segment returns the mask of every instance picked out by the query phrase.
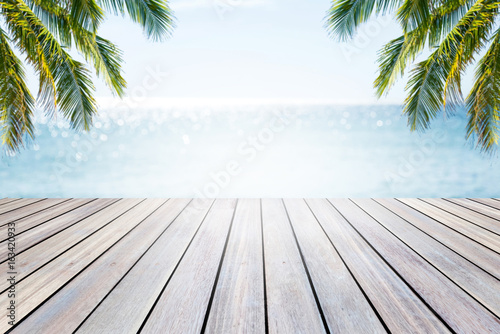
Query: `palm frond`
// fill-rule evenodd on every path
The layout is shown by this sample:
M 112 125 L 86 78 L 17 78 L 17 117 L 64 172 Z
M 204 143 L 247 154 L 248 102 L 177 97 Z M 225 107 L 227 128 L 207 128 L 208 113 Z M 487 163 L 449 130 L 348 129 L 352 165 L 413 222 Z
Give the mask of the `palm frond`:
M 331 7 L 327 13 L 326 22 L 325 26 L 331 36 L 335 36 L 344 41 L 352 38 L 356 30 L 361 24 L 365 22 L 374 14 L 384 14 L 396 8 L 402 0 L 340 0 L 338 1 L 334 1 Z
M 475 0 L 448 0 L 443 2 L 438 6 L 432 9 L 432 16 L 429 24 L 427 28 L 429 47 L 433 48 L 441 42 L 446 36 L 458 23 L 476 2 Z
M 81 27 L 75 26 L 73 29 L 76 47 L 88 62 L 92 63 L 94 66 L 98 76 L 102 75 L 105 81 L 112 91 L 114 93 L 121 97 L 124 93 L 126 86 L 126 82 L 122 75 L 121 67 L 122 59 L 122 54 L 121 50 L 108 40 L 105 39 Z
M 97 111 L 97 106 L 92 94 L 94 88 L 90 77 L 90 73 L 83 64 L 72 59 L 68 52 L 64 50 L 57 40 L 30 9 L 30 8 L 21 1 L 17 0 L 10 0 L 16 4 L 11 10 L 11 17 L 17 19 L 8 25 L 16 36 L 21 49 L 31 47 L 31 44 L 25 47 L 25 39 L 19 38 L 24 35 L 35 36 L 35 39 L 32 43 L 39 58 L 33 59 L 33 62 L 38 66 L 37 60 L 42 59 L 44 68 L 46 68 L 52 83 L 55 87 L 54 94 L 54 101 L 56 106 L 70 121 L 73 127 L 79 129 L 89 129 L 92 122 L 92 117 Z M 20 32 L 18 27 L 23 27 Z
M 15 45 L 26 57 L 28 64 L 32 65 L 39 76 L 39 83 L 38 101 L 49 114 L 55 112 L 55 83 L 51 72 L 49 68 L 48 60 L 38 39 L 39 30 L 43 31 L 47 29 L 43 25 L 39 25 L 35 30 L 31 22 L 38 19 L 25 3 L 14 0 L 10 1 L 2 1 L 0 6 L 2 14 L 6 20 L 6 26 L 15 43 Z
M 409 33 L 391 41 L 384 46 L 379 52 L 378 65 L 379 63 L 379 74 L 374 83 L 374 87 L 376 88 L 376 95 L 380 97 L 388 91 L 400 77 L 402 77 L 408 64 L 413 61 L 420 52 L 424 49 L 426 40 L 426 33 L 420 29 L 416 29 Z
M 483 151 L 492 152 L 496 149 L 499 142 L 500 128 L 500 30 L 496 30 L 495 37 L 490 47 L 487 52 L 479 62 L 476 72 L 474 84 L 466 100 L 468 119 L 466 137 L 469 139 L 476 138 L 476 143 Z
M 72 0 L 71 3 L 70 18 L 71 16 L 72 21 L 76 22 L 84 28 L 93 32 L 96 32 L 99 26 L 102 22 L 104 18 L 104 12 L 95 0 Z
M 148 36 L 156 40 L 168 37 L 174 25 L 174 19 L 166 0 L 0 0 L 0 17 L 4 19 L 5 33 L 2 37 L 0 90 L 2 137 L 4 142 L 12 149 L 18 149 L 23 143 L 23 138 L 33 136 L 31 117 L 35 102 L 24 82 L 24 73 L 21 63 L 10 48 L 8 41 L 26 57 L 26 62 L 33 67 L 39 78 L 39 88 L 37 100 L 49 116 L 59 111 L 68 119 L 74 128 L 88 130 L 97 111 L 97 105 L 93 95 L 94 88 L 91 78 L 91 73 L 87 68 L 85 63 L 73 59 L 69 53 L 74 46 L 84 58 L 86 63 L 93 65 L 98 76 L 102 76 L 112 92 L 121 97 L 125 92 L 126 84 L 121 71 L 122 52 L 110 41 L 99 36 L 98 30 L 105 17 L 103 7 L 117 14 L 128 15 L 134 21 L 141 24 Z
M 65 7 L 61 6 L 61 1 L 53 0 L 25 0 L 26 4 L 54 36 L 56 36 L 61 43 L 69 47 L 72 42 L 71 28 L 69 24 L 69 10 Z
M 25 74 L 21 62 L 9 46 L 9 42 L 4 31 L 0 28 L 0 92 L 0 121 L 2 144 L 6 146 L 8 150 L 16 151 L 23 146 L 25 142 L 34 138 L 34 126 L 32 122 L 35 101 L 25 83 Z
M 66 47 L 70 47 L 74 42 L 78 51 L 82 54 L 86 61 L 93 64 L 98 76 L 102 75 L 110 89 L 119 96 L 123 96 L 126 83 L 121 73 L 122 53 L 114 44 L 109 41 L 98 36 L 96 33 L 86 29 L 85 24 L 72 18 L 67 10 L 51 1 L 32 0 L 32 7 L 38 12 L 34 12 L 53 34 L 57 34 L 59 40 L 63 40 Z M 39 93 L 44 101 L 45 94 Z M 45 22 L 41 19 L 45 18 Z
M 144 29 L 148 37 L 150 37 L 155 40 L 162 40 L 169 36 L 174 25 L 174 18 L 170 9 L 165 0 L 98 0 L 100 5 L 104 8 L 118 14 L 124 15 L 126 13 L 135 22 L 141 25 Z
M 57 83 L 57 105 L 67 119 L 70 120 L 71 126 L 76 129 L 80 129 L 89 130 L 92 124 L 93 117 L 97 112 L 97 105 L 92 95 L 94 88 L 91 79 L 90 73 L 83 64 L 73 59 L 63 50 L 61 57 L 59 57 L 55 63 L 59 63 L 58 67 L 53 69 L 55 78 Z
M 422 130 L 427 128 L 430 122 L 445 105 L 449 106 L 446 111 L 454 111 L 454 106 L 462 102 L 461 89 L 461 75 L 488 38 L 494 21 L 491 19 L 498 14 L 498 6 L 493 6 L 485 1 L 478 1 L 459 22 L 427 60 L 418 63 L 412 73 L 407 86 L 408 96 L 405 102 L 404 112 L 408 117 L 408 121 L 412 130 Z
M 416 29 L 420 26 L 428 24 L 431 18 L 430 2 L 427 0 L 405 0 L 399 9 L 398 8 L 397 17 L 405 33 Z
M 414 61 L 418 54 L 423 51 L 427 42 L 432 46 L 442 39 L 443 34 L 448 34 L 469 7 L 471 1 L 457 0 L 449 0 L 433 10 L 433 14 L 427 24 L 423 24 L 386 44 L 379 52 L 378 65 L 379 63 L 379 74 L 374 83 L 376 90 L 376 95 L 380 97 L 389 91 L 392 86 L 399 78 L 403 76 L 407 66 Z

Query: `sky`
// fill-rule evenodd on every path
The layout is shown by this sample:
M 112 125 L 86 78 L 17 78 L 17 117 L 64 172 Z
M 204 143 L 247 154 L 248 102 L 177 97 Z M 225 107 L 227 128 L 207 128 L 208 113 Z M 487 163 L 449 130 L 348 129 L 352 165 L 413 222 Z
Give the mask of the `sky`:
M 174 0 L 169 3 L 176 18 L 176 26 L 170 39 L 160 43 L 148 40 L 139 26 L 129 20 L 118 17 L 109 17 L 101 29 L 100 34 L 117 44 L 124 52 L 124 65 L 125 77 L 128 83 L 127 95 L 143 104 L 164 99 L 190 100 L 195 99 L 286 100 L 325 101 L 338 104 L 367 104 L 376 102 L 372 83 L 376 76 L 376 65 L 377 51 L 386 41 L 399 35 L 399 27 L 388 17 L 375 18 L 361 28 L 359 34 L 349 43 L 340 43 L 330 38 L 324 27 L 324 19 L 331 2 L 326 0 Z M 404 82 L 400 81 L 387 96 L 377 103 L 402 103 L 404 98 Z M 102 103 L 112 101 L 110 92 L 101 79 L 96 83 L 97 95 Z

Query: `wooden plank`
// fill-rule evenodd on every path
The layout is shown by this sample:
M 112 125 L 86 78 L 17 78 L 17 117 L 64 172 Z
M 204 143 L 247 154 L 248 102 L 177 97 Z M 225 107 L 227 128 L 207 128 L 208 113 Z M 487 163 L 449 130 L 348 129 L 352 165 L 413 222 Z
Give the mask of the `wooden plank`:
M 50 238 L 51 236 L 56 235 L 67 228 L 75 225 L 79 225 L 84 220 L 117 201 L 116 199 L 100 199 L 89 204 L 50 221 L 26 232 L 16 236 L 16 253 L 19 255 L 26 250 L 39 243 Z M 64 244 L 72 245 L 69 239 L 64 239 L 66 236 L 73 239 L 83 237 L 83 232 L 70 234 L 67 232 L 61 237 L 57 238 L 55 244 L 51 241 L 38 248 L 49 251 L 48 245 L 52 244 L 55 249 L 61 249 Z M 6 265 L 8 251 L 7 240 L 0 243 L 0 255 L 1 263 L 0 268 Z M 32 254 L 38 254 L 36 250 L 22 256 L 25 258 L 33 261 Z M 104 221 L 99 221 L 100 225 L 104 224 Z M 23 265 L 22 261 L 17 265 Z M 76 231 L 80 228 L 76 226 Z M 0 282 L 0 286 L 5 282 Z M 59 241 L 64 243 L 57 244 Z M 70 230 L 75 232 L 75 229 Z M 93 220 L 96 221 L 95 217 Z
M 500 252 L 500 239 L 497 235 L 449 213 L 420 200 L 416 199 L 397 199 L 400 201 L 425 214 L 439 222 L 489 248 L 498 253 Z
M 420 199 L 423 201 L 437 207 L 454 215 L 473 224 L 483 228 L 500 236 L 500 221 L 496 220 L 473 211 L 467 209 L 454 203 L 451 203 L 443 199 Z
M 385 329 L 341 259 L 336 250 L 304 201 L 297 199 L 289 199 L 284 201 L 296 236 L 312 279 L 330 331 L 334 333 L 386 333 Z
M 112 323 L 116 324 L 129 320 L 128 316 L 135 317 L 137 313 L 147 313 L 150 307 L 144 307 L 144 300 L 151 287 L 155 278 L 154 273 L 148 270 L 137 271 L 139 266 L 138 259 L 143 263 L 147 261 L 148 269 L 158 268 L 160 263 L 171 258 L 176 249 L 172 247 L 178 240 L 166 239 L 166 236 L 174 236 L 183 239 L 189 239 L 188 230 L 183 227 L 191 224 L 191 220 L 179 218 L 171 226 L 171 223 L 190 201 L 186 199 L 175 199 L 167 202 L 100 257 L 47 301 L 24 321 L 17 326 L 12 333 L 31 333 L 36 331 L 46 333 L 73 333 L 98 304 L 98 309 L 92 315 L 98 314 L 109 305 L 110 300 L 116 301 L 111 310 L 106 317 L 100 320 L 97 327 L 89 332 L 94 333 L 111 333 Z M 119 333 L 130 332 L 136 332 L 124 322 Z M 159 257 L 153 258 L 149 255 L 157 248 L 163 249 L 163 253 L 155 253 Z M 132 276 L 135 285 L 128 285 Z M 133 312 L 124 313 L 127 309 Z
M 20 280 L 39 268 L 54 258 L 62 254 L 69 249 L 121 215 L 141 201 L 138 199 L 124 199 L 113 204 L 75 224 L 30 248 L 23 252 L 24 248 L 24 244 L 29 245 L 34 238 L 31 234 L 36 234 L 39 229 L 34 229 L 22 234 L 16 238 L 16 243 L 20 246 L 17 252 L 18 256 L 16 265 L 19 271 L 17 279 Z M 0 270 L 4 270 L 8 271 L 8 262 L 5 262 L 0 265 Z M 0 282 L 0 291 L 2 291 L 8 286 L 8 282 Z M 97 200 L 104 205 L 109 201 Z
M 19 199 L 19 200 L 9 203 L 5 204 L 0 207 L 0 215 L 4 215 L 5 214 L 14 210 L 16 210 L 21 209 L 30 205 L 31 204 L 45 200 L 43 199 Z M 4 218 L 0 216 L 0 220 L 2 218 Z
M 500 201 L 495 199 L 479 198 L 469 198 L 471 199 L 466 199 L 470 202 L 479 203 L 483 205 L 488 207 L 493 208 L 493 210 L 497 215 L 498 216 L 500 209 Z
M 383 226 L 390 231 L 409 247 L 434 266 L 443 274 L 449 278 L 492 312 L 500 317 L 500 281 L 454 252 L 407 222 L 376 202 L 370 199 L 357 199 L 353 201 L 374 219 L 380 223 L 379 227 Z M 376 231 L 378 235 L 388 234 L 381 231 Z M 372 228 L 376 229 L 377 225 Z
M 215 282 L 219 264 L 222 256 L 224 247 L 230 228 L 237 200 L 216 200 L 212 209 L 207 216 L 204 223 L 201 227 L 156 303 L 149 317 L 142 328 L 141 333 L 200 333 L 213 287 Z
M 33 203 L 33 204 L 23 207 L 22 208 L 5 213 L 1 217 L 1 227 L 7 226 L 8 223 L 13 222 L 19 219 L 27 217 L 49 208 L 53 207 L 64 202 L 68 201 L 70 199 L 45 199 L 45 200 Z
M 276 199 L 262 199 L 262 213 L 264 237 L 265 275 L 267 294 L 267 302 L 269 333 L 290 333 L 294 332 L 307 333 L 324 333 L 325 331 L 317 304 L 296 244 L 283 203 Z
M 469 200 L 484 204 L 485 205 L 490 206 L 496 209 L 500 210 L 500 201 L 499 199 L 491 198 L 470 198 Z
M 46 209 L 30 216 L 20 219 L 15 222 L 16 235 L 19 235 L 25 231 L 44 223 L 52 219 L 62 215 L 70 211 L 86 204 L 92 201 L 92 199 L 74 199 L 67 201 Z M 6 240 L 8 225 L 0 226 L 0 241 Z
M 399 274 L 404 279 L 411 284 L 412 288 L 432 307 L 451 328 L 458 332 L 467 332 L 496 333 L 500 332 L 500 320 L 430 264 L 410 249 L 387 230 L 383 228 L 367 214 L 348 199 L 336 199 L 331 201 L 339 211 Z
M 475 198 L 474 200 L 468 199 L 458 199 L 452 198 L 450 199 L 444 199 L 450 202 L 454 203 L 468 209 L 497 220 L 500 221 L 500 210 L 488 205 L 481 202 L 477 202 Z
M 77 333 L 122 333 L 127 332 L 136 333 L 145 319 L 168 280 L 207 213 L 214 200 L 198 200 L 197 204 L 191 203 L 175 220 L 169 228 L 154 244 L 133 268 L 81 325 Z M 78 298 L 73 303 L 78 307 Z M 166 213 L 172 218 L 171 210 Z M 86 290 L 82 288 L 82 293 Z
M 0 200 L 0 205 L 6 204 L 14 201 L 18 200 L 18 198 L 4 198 Z
M 260 204 L 259 199 L 241 199 L 238 203 L 226 252 L 222 265 L 205 332 L 212 333 L 265 333 L 264 279 L 263 268 L 262 239 Z
M 500 280 L 500 273 L 498 269 L 500 266 L 500 258 L 498 254 L 478 243 L 468 238 L 461 234 L 449 229 L 447 226 L 437 223 L 431 218 L 394 199 L 377 199 L 375 200 L 399 216 L 406 220 L 440 242 L 485 270 Z
M 24 279 L 17 281 L 16 290 L 19 292 L 16 297 L 16 304 L 23 306 L 17 309 L 16 316 L 18 321 L 22 320 L 25 316 L 48 298 L 86 267 L 145 219 L 163 204 L 164 200 L 156 199 L 152 199 L 142 202 L 103 228 L 97 233 L 87 238 L 64 253 L 64 255 L 58 257 Z M 0 303 L 7 305 L 9 302 L 6 291 L 0 295 Z M 8 322 L 0 322 L 0 331 L 3 332 L 9 328 Z M 6 319 L 6 307 L 3 316 Z M 23 269 L 19 267 L 19 272 Z
M 421 333 L 449 333 L 448 329 L 418 297 L 351 226 L 334 208 L 330 203 L 322 199 L 312 199 L 307 201 L 319 222 L 365 293 L 380 315 L 386 325 L 392 333 L 415 333 L 416 329 Z

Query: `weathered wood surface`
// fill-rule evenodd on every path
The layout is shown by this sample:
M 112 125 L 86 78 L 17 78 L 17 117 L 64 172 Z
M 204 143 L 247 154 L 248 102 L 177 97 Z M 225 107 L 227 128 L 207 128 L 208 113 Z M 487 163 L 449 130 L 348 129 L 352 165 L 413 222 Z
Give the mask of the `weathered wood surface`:
M 1 199 L 0 200 L 0 206 L 4 204 L 12 202 L 18 200 L 17 198 L 3 198 Z
M 12 288 L 6 278 L 0 282 L 0 304 L 4 313 L 0 325 L 0 332 L 29 333 L 383 333 L 440 333 L 457 332 L 500 333 L 500 201 L 496 199 L 240 199 L 22 199 L 0 198 L 0 269 L 6 277 L 11 272 L 8 227 L 15 226 L 15 298 L 9 292 Z M 16 304 L 15 326 L 8 324 L 7 308 L 13 300 Z

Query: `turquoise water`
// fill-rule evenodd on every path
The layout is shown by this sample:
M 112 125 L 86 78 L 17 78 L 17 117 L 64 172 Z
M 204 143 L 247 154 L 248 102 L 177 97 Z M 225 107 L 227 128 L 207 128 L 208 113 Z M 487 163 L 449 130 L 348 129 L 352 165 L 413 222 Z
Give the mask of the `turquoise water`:
M 37 139 L 32 147 L 14 156 L 3 156 L 0 161 L 0 197 L 273 197 L 500 197 L 499 158 L 487 156 L 473 149 L 464 139 L 465 118 L 459 116 L 435 121 L 431 130 L 423 134 L 410 133 L 398 106 L 242 106 L 236 107 L 177 108 L 127 111 L 103 110 L 90 133 L 75 133 L 64 121 L 49 121 L 40 116 L 37 120 Z

